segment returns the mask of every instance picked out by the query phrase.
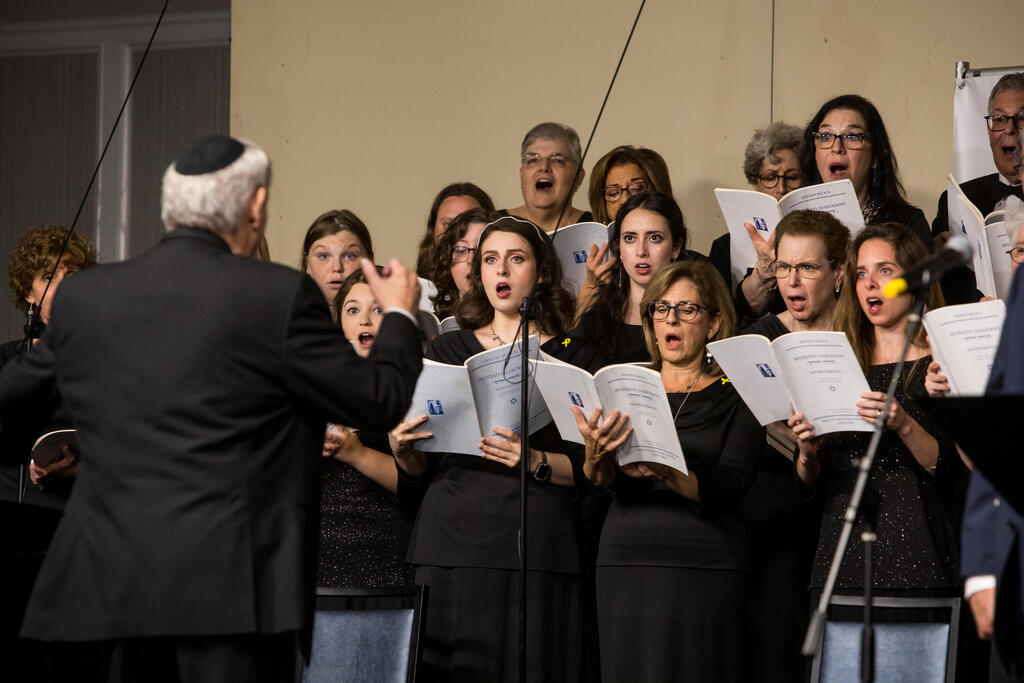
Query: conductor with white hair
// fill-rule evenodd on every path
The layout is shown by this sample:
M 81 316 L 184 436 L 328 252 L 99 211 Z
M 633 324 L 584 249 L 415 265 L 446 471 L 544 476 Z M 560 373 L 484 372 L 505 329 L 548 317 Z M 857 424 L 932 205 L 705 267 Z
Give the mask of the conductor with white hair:
M 58 389 L 73 418 L 82 453 L 78 481 L 36 583 L 22 627 L 22 636 L 47 643 L 37 665 L 55 680 L 198 681 L 286 681 L 294 679 L 296 648 L 312 619 L 317 467 L 326 421 L 382 432 L 396 426 L 407 408 L 421 365 L 419 336 L 412 318 L 420 294 L 416 277 L 395 260 L 378 273 L 367 261 L 363 267 L 376 299 L 387 312 L 370 357 L 359 358 L 331 322 L 322 294 L 308 276 L 279 265 L 252 260 L 266 226 L 270 163 L 260 147 L 225 136 L 210 136 L 195 143 L 165 172 L 161 215 L 168 232 L 155 248 L 129 261 L 97 267 L 67 280 L 54 298 L 52 323 L 33 351 L 6 366 L 0 378 L 0 412 Z M 96 665 L 96 671 L 83 670 L 82 660 Z

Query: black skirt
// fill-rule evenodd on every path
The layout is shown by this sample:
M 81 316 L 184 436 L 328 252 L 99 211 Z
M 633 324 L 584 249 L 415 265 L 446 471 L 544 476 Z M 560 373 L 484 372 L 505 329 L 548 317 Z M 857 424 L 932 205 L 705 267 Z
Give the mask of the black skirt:
M 476 683 L 514 683 L 518 680 L 519 632 L 519 574 L 515 570 L 421 566 L 416 569 L 416 583 L 429 586 L 420 680 L 429 682 Z M 533 683 L 578 681 L 581 636 L 579 575 L 529 571 L 527 589 L 527 680 Z
M 743 637 L 746 581 L 744 572 L 736 570 L 638 566 L 601 566 L 596 569 L 601 671 L 604 681 L 637 681 L 680 682 L 711 681 L 718 683 L 740 682 L 743 657 Z

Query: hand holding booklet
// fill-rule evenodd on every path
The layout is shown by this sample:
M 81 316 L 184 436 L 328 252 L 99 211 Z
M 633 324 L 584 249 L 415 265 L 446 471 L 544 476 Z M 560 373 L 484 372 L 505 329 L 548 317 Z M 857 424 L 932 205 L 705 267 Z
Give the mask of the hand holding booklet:
M 949 383 L 951 396 L 979 396 L 984 395 L 998 345 L 1006 313 L 1006 307 L 1003 301 L 997 299 L 991 301 L 949 306 L 930 311 L 923 316 L 923 323 L 927 332 L 934 360 L 938 362 Z
M 480 455 L 479 442 L 483 436 L 493 436 L 492 428 L 500 427 L 521 433 L 521 342 L 516 342 L 509 356 L 510 344 L 476 354 L 459 366 L 425 360 L 409 409 L 403 421 L 408 422 L 424 414 L 429 418 L 419 430 L 432 432 L 434 436 L 416 442 L 415 449 L 426 452 L 445 452 Z M 529 424 L 531 434 L 552 421 L 544 402 L 535 390 L 532 376 L 529 380 L 530 405 Z M 540 355 L 538 339 L 531 335 L 527 347 L 531 356 Z
M 752 190 L 716 188 L 714 191 L 730 234 L 730 255 L 733 273 L 734 285 L 744 278 L 747 270 L 755 265 L 758 256 L 744 224 L 751 223 L 763 239 L 768 240 L 783 217 L 796 210 L 806 209 L 827 212 L 833 215 L 850 229 L 852 237 L 865 226 L 856 193 L 850 180 L 843 180 L 799 188 L 785 195 L 778 202 L 770 195 Z
M 858 416 L 856 404 L 862 393 L 869 391 L 868 384 L 845 334 L 841 332 L 794 332 L 782 335 L 772 342 L 760 335 L 742 335 L 708 344 L 708 348 L 760 424 L 764 425 L 791 417 L 791 403 L 797 413 L 803 413 L 818 435 L 843 431 L 873 431 L 874 427 Z
M 563 227 L 548 234 L 552 239 L 552 245 L 562 267 L 564 287 L 573 294 L 577 294 L 586 278 L 587 271 L 586 264 L 591 244 L 601 245 L 609 240 L 609 228 L 601 223 L 593 222 L 583 222 Z
M 615 410 L 627 415 L 634 432 L 617 451 L 616 459 L 620 466 L 638 462 L 651 462 L 666 465 L 686 474 L 688 470 L 675 428 L 674 420 L 660 374 L 635 364 L 622 364 L 606 366 L 592 375 L 583 369 L 559 362 L 537 361 L 533 363 L 536 384 L 563 439 L 582 444 L 583 439 L 578 430 L 572 407 L 577 405 L 588 419 L 597 407 L 601 407 L 605 416 Z

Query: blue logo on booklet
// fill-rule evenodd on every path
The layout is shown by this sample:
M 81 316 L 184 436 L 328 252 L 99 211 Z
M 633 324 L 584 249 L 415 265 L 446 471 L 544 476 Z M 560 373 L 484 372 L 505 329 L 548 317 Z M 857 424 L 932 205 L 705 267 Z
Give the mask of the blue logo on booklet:
M 442 404 L 440 400 L 427 400 L 428 414 L 431 415 L 443 415 L 444 412 Z
M 576 264 L 585 264 L 587 260 L 587 250 L 579 250 L 572 253 Z
M 757 231 L 768 233 L 769 232 L 768 225 L 765 219 L 761 217 L 754 217 L 753 222 Z
M 578 393 L 572 392 L 568 392 L 570 400 L 572 404 L 582 408 L 584 404 L 582 399 Z
M 755 363 L 756 366 L 762 375 L 767 378 L 772 378 L 776 376 L 768 364 L 764 363 Z

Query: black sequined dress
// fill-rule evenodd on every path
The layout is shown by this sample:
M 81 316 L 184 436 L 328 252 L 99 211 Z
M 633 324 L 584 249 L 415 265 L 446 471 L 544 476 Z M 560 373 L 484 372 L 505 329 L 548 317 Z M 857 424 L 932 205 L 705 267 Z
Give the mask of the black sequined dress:
M 890 594 L 958 592 L 958 547 L 955 526 L 955 490 L 966 471 L 950 438 L 943 434 L 937 420 L 915 400 L 925 395 L 924 376 L 930 356 L 917 361 L 906 363 L 896 397 L 905 412 L 939 441 L 939 455 L 934 476 L 921 467 L 895 431 L 887 430 L 881 440 L 869 483 L 877 502 L 876 530 L 877 539 L 873 551 L 873 590 Z M 871 437 L 871 432 L 833 434 L 820 452 L 822 460 L 822 478 L 817 486 L 825 498 L 821 531 L 810 586 L 819 590 L 823 587 L 843 524 L 843 518 L 857 474 L 856 460 L 865 453 Z M 863 544 L 859 541 L 863 522 L 857 521 L 838 576 L 837 589 L 858 592 L 863 589 L 864 563 Z M 881 364 L 869 368 L 868 381 L 872 391 L 885 391 L 896 364 Z
M 330 459 L 325 459 L 322 472 L 320 540 L 317 585 L 339 588 L 377 588 L 412 585 L 414 569 L 404 561 L 408 548 L 414 514 L 398 504 L 394 495 L 349 465 Z M 390 454 L 386 434 L 358 433 L 363 445 Z

